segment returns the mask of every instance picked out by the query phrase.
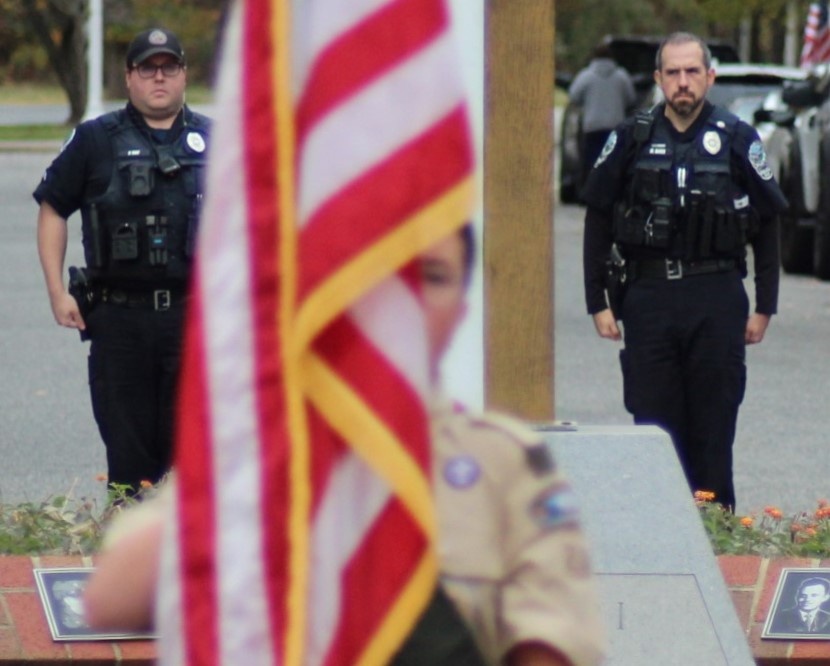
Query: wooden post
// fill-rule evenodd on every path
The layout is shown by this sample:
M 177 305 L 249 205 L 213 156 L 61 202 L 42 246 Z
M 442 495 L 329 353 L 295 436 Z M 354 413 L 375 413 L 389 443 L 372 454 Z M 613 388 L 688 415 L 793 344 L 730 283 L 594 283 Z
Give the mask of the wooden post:
M 551 420 L 554 414 L 553 351 L 553 194 L 552 190 L 554 62 L 554 0 L 487 0 L 485 53 L 484 209 L 485 407 L 500 409 L 529 420 Z

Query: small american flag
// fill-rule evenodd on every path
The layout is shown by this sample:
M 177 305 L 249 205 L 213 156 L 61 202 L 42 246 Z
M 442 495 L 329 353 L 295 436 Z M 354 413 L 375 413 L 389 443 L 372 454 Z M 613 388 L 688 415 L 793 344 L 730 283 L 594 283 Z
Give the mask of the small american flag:
M 830 30 L 828 26 L 828 2 L 825 0 L 821 2 L 814 2 L 810 4 L 804 35 L 804 43 L 801 55 L 800 64 L 802 68 L 808 68 L 815 64 L 830 60 Z
M 455 65 L 448 11 L 442 0 L 243 0 L 234 5 L 224 41 L 205 201 L 186 335 L 178 415 L 176 511 L 164 540 L 157 613 L 161 665 L 333 666 L 386 664 L 407 636 L 431 594 L 437 577 L 425 398 L 428 382 L 426 339 L 413 262 L 422 251 L 469 219 L 473 168 L 463 90 Z

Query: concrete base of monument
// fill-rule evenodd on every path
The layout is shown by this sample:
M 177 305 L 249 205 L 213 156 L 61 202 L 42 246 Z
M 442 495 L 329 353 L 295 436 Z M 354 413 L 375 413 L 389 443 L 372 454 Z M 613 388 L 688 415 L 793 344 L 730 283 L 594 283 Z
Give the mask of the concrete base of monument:
M 639 666 L 646 664 L 751 666 L 754 659 L 668 435 L 656 426 L 624 426 L 574 426 L 545 434 L 557 461 L 570 478 L 581 505 L 582 519 L 591 547 L 594 569 L 598 577 L 609 643 L 609 664 Z

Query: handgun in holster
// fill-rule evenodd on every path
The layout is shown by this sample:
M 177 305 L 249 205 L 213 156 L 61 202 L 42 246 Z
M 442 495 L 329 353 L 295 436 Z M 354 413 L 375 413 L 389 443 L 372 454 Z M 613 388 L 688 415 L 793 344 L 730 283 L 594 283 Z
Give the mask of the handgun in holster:
M 97 303 L 97 294 L 89 277 L 85 268 L 79 268 L 71 265 L 68 270 L 69 274 L 68 292 L 76 301 L 82 318 L 86 321 L 88 315 L 94 308 Z M 81 341 L 88 340 L 90 336 L 87 330 L 79 330 L 80 337 Z
M 628 284 L 628 270 L 625 259 L 622 255 L 616 243 L 612 245 L 609 256 L 606 260 L 605 281 L 605 288 L 607 295 L 610 308 L 616 320 L 622 320 L 622 305 Z

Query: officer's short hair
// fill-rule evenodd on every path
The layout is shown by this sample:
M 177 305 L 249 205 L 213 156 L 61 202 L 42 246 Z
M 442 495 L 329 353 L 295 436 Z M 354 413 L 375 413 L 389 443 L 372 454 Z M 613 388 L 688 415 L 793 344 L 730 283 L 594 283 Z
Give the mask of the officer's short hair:
M 668 44 L 674 45 L 692 42 L 697 43 L 702 50 L 705 69 L 708 71 L 712 65 L 712 57 L 710 49 L 703 39 L 689 32 L 676 32 L 667 36 L 661 43 L 657 50 L 655 58 L 655 67 L 657 71 L 662 71 L 662 56 L 663 48 Z
M 804 580 L 799 585 L 797 594 L 800 594 L 805 587 L 812 586 L 822 586 L 824 590 L 825 595 L 830 593 L 830 581 L 824 578 L 816 577 L 812 577 Z

